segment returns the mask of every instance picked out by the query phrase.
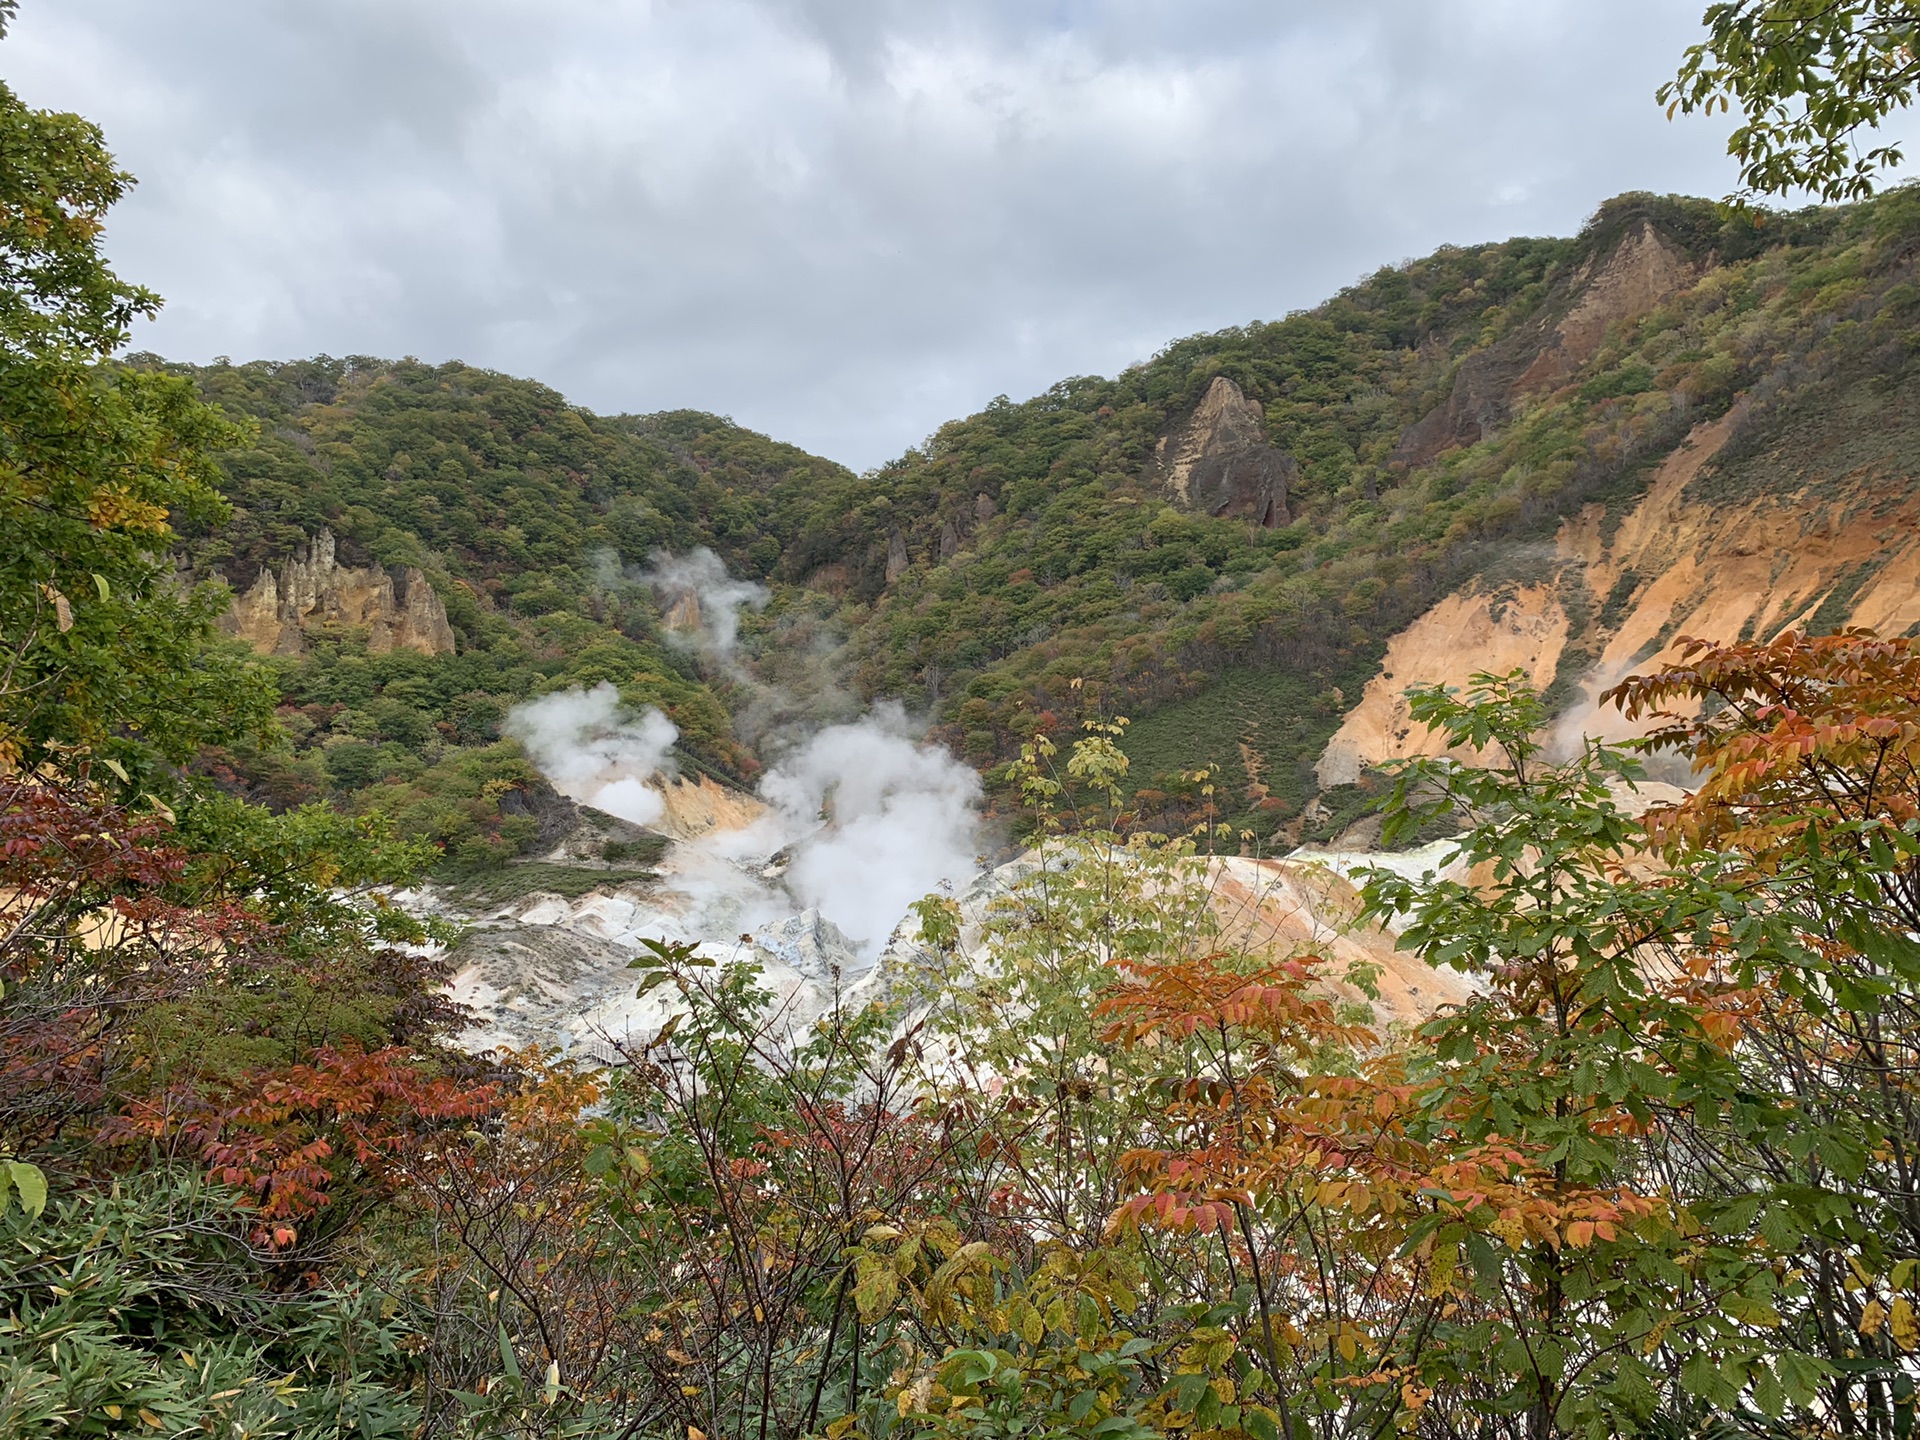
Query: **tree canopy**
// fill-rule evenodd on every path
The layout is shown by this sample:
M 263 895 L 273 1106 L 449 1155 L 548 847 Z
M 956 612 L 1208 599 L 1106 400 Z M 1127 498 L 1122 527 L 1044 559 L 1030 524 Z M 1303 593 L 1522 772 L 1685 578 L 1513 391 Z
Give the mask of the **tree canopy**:
M 1920 79 L 1920 6 L 1912 0 L 1727 0 L 1710 6 L 1704 16 L 1707 38 L 1688 49 L 1677 75 L 1657 92 L 1669 112 L 1709 114 L 1738 106 L 1743 120 L 1728 139 L 1728 152 L 1740 162 L 1741 184 L 1753 195 L 1782 195 L 1803 191 L 1825 201 L 1861 199 L 1873 192 L 1883 172 L 1902 163 L 1903 148 L 1874 134 L 1886 119 L 1910 106 Z

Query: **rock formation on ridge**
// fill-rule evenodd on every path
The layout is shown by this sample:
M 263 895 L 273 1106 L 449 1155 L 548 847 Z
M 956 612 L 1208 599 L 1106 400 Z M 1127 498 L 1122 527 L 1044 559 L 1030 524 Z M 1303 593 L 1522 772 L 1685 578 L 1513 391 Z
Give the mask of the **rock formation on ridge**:
M 1248 517 L 1267 529 L 1289 524 L 1288 487 L 1298 473 L 1294 460 L 1269 442 L 1262 410 L 1230 378 L 1216 375 L 1195 411 L 1184 425 L 1159 440 L 1154 459 L 1168 492 L 1180 503 L 1213 516 Z
M 1590 259 L 1564 281 L 1561 303 L 1491 347 L 1468 355 L 1460 364 L 1446 399 L 1406 430 L 1392 456 L 1392 463 L 1400 468 L 1422 466 L 1452 446 L 1475 443 L 1493 432 L 1507 417 L 1516 398 L 1557 388 L 1597 354 L 1610 326 L 1640 318 L 1695 277 L 1688 258 L 1643 218 L 1625 233 L 1602 264 Z
M 307 652 L 306 631 L 324 626 L 367 628 L 367 650 L 378 653 L 401 649 L 432 655 L 454 653 L 455 639 L 444 605 L 418 567 L 347 567 L 338 563 L 335 537 L 324 527 L 282 564 L 278 573 L 264 565 L 252 586 L 236 596 L 220 627 L 227 633 L 245 640 L 260 654 L 297 655 Z

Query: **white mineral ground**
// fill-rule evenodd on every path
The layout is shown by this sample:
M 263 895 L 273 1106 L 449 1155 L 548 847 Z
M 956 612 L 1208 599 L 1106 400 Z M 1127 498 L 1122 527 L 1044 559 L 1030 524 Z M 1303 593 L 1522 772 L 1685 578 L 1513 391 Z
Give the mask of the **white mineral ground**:
M 403 893 L 399 900 L 417 913 L 450 919 L 467 927 L 455 951 L 451 994 L 477 1016 L 461 1043 L 476 1051 L 534 1045 L 592 1059 L 611 1058 L 614 1042 L 643 1042 L 681 1006 L 671 986 L 636 997 L 637 973 L 628 967 L 648 939 L 690 943 L 720 965 L 753 959 L 775 999 L 776 1030 L 795 1035 L 837 1004 L 852 1009 L 887 996 L 898 979 L 932 962 L 915 917 L 900 903 L 898 920 L 883 937 L 853 938 L 787 888 L 796 838 L 792 820 L 713 784 L 664 781 L 661 830 L 674 834 L 653 880 L 608 884 L 572 900 L 539 891 L 491 907 L 435 886 Z M 1433 872 L 1470 879 L 1443 839 L 1412 850 L 1302 849 L 1280 859 L 1216 858 L 1206 863 L 1206 885 L 1227 941 L 1273 957 L 1310 952 L 1326 957 L 1329 992 L 1356 1001 L 1362 993 L 1338 979 L 1357 961 L 1375 967 L 1377 995 L 1370 1000 L 1378 1027 L 1416 1023 L 1471 994 L 1470 982 L 1396 948 L 1393 930 L 1349 923 L 1358 902 L 1353 873 L 1376 864 L 1413 877 Z M 966 963 L 987 964 L 981 932 L 991 906 L 1036 871 L 1041 857 L 1031 852 L 952 886 L 962 915 L 961 954 Z M 1623 807 L 1634 814 L 1684 793 L 1669 784 L 1644 782 L 1620 793 Z M 564 862 L 580 852 L 568 837 L 542 860 Z M 589 822 L 610 823 L 583 810 Z

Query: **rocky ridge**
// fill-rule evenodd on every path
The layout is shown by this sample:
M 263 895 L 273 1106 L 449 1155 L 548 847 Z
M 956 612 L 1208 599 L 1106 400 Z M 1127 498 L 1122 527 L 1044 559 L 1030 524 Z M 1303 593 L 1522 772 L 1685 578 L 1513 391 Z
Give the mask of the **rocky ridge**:
M 1559 388 L 1598 353 L 1611 327 L 1634 321 L 1698 277 L 1698 268 L 1648 221 L 1641 218 L 1603 260 L 1589 259 L 1561 283 L 1556 302 L 1548 304 L 1541 314 L 1489 348 L 1471 353 L 1460 362 L 1446 400 L 1405 431 L 1390 460 L 1395 469 L 1418 468 L 1453 446 L 1475 443 L 1496 431 L 1522 399 Z
M 306 653 L 310 630 L 365 628 L 367 650 L 377 653 L 406 649 L 429 655 L 454 653 L 456 642 L 446 609 L 422 571 L 415 567 L 351 567 L 339 563 L 335 536 L 325 527 L 283 561 L 278 571 L 263 565 L 251 587 L 237 595 L 220 623 L 224 632 L 247 642 L 261 655 L 298 655 Z

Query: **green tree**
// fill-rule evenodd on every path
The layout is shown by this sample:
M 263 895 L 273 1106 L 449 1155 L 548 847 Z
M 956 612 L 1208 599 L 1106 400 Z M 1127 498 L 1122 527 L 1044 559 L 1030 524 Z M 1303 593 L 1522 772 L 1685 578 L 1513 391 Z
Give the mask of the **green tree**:
M 1702 1409 L 1727 1413 L 1749 1406 L 1770 1418 L 1811 1402 L 1825 1368 L 1782 1332 L 1781 1308 L 1799 1288 L 1781 1261 L 1809 1219 L 1795 1210 L 1813 1202 L 1779 1175 L 1751 1174 L 1735 1182 L 1700 1158 L 1699 1129 L 1740 1152 L 1775 1143 L 1796 1122 L 1806 1143 L 1832 1147 L 1740 1061 L 1738 1008 L 1750 991 L 1808 959 L 1791 918 L 1774 914 L 1736 866 L 1708 851 L 1661 872 L 1647 862 L 1648 834 L 1622 803 L 1641 771 L 1632 754 L 1591 739 L 1563 765 L 1543 753 L 1551 713 L 1519 673 L 1476 676 L 1464 697 L 1434 686 L 1410 690 L 1411 715 L 1484 763 L 1422 757 L 1402 764 L 1387 810 L 1387 837 L 1447 814 L 1466 821 L 1453 858 L 1464 879 L 1371 871 L 1364 888 L 1369 916 L 1397 923 L 1404 948 L 1477 978 L 1478 995 L 1425 1024 L 1409 1066 L 1426 1108 L 1428 1142 L 1441 1152 L 1479 1158 L 1509 1146 L 1520 1165 L 1498 1190 L 1496 1223 L 1477 1231 L 1470 1216 L 1437 1216 L 1427 1233 L 1437 1250 L 1457 1251 L 1456 1310 L 1434 1326 L 1422 1362 L 1438 1408 L 1485 1435 L 1632 1434 L 1661 1411 L 1685 1424 Z
M 204 742 L 261 733 L 270 722 L 271 691 L 258 670 L 204 644 L 223 598 L 213 587 L 187 591 L 175 583 L 170 551 L 176 518 L 205 523 L 223 514 L 211 451 L 237 442 L 242 432 L 197 400 L 186 381 L 106 364 L 134 317 L 154 314 L 158 297 L 117 277 L 100 253 L 103 216 L 133 182 L 115 165 L 97 128 L 76 115 L 33 109 L 0 83 L 0 538 L 0 745 L 36 761 L 63 746 L 89 746 L 126 771 L 186 759 Z M 0 5 L 0 35 L 14 8 Z
M 1892 113 L 1909 107 L 1920 80 L 1920 5 L 1913 0 L 1726 0 L 1706 10 L 1707 39 L 1689 48 L 1675 79 L 1662 86 L 1657 95 L 1672 114 L 1741 109 L 1744 121 L 1728 139 L 1728 152 L 1740 162 L 1742 184 L 1752 193 L 1777 195 L 1803 189 L 1827 201 L 1862 199 L 1873 192 L 1878 174 L 1902 162 L 1901 146 L 1871 136 Z

